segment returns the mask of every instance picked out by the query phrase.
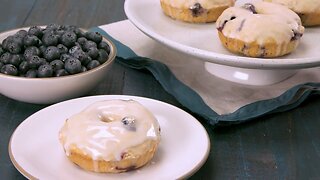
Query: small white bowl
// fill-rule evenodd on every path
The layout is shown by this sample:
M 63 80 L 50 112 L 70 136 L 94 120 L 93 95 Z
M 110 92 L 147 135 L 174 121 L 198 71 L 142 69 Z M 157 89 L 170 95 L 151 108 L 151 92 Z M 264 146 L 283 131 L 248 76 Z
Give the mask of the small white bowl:
M 0 93 L 8 97 L 19 101 L 38 104 L 50 104 L 77 97 L 84 95 L 98 85 L 105 77 L 107 72 L 111 66 L 115 59 L 117 50 L 113 43 L 110 40 L 103 38 L 103 41 L 107 42 L 110 47 L 110 53 L 107 61 L 101 65 L 91 70 L 82 73 L 71 75 L 59 77 L 39 78 L 30 78 L 7 75 L 0 73 Z M 0 42 L 2 42 L 6 37 L 15 33 L 21 29 L 14 29 L 0 34 Z M 23 29 L 28 29 L 26 28 L 20 28 Z

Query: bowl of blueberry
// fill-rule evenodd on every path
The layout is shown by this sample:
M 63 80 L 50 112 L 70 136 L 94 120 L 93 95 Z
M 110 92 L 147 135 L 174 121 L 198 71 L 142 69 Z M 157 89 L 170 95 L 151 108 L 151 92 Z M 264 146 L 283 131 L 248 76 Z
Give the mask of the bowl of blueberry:
M 39 104 L 49 104 L 84 95 L 90 91 L 102 81 L 114 61 L 116 54 L 116 49 L 113 43 L 109 40 L 103 37 L 97 32 L 86 31 L 75 26 L 69 25 L 63 25 L 51 24 L 47 26 L 35 26 L 7 31 L 0 34 L 0 93 L 10 98 L 20 101 Z

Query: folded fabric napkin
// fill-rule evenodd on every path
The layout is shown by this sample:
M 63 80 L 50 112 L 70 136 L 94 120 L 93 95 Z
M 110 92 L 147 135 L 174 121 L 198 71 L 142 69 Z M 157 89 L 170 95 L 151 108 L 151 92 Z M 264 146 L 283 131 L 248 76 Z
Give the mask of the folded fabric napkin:
M 211 105 L 208 105 L 211 100 L 204 100 L 204 95 L 200 95 L 195 90 L 179 80 L 167 65 L 157 60 L 146 57 L 138 56 L 134 51 L 111 36 L 101 28 L 96 27 L 91 29 L 93 31 L 97 31 L 114 43 L 118 51 L 116 59 L 116 62 L 131 68 L 139 70 L 145 69 L 151 72 L 154 77 L 168 93 L 172 95 L 184 106 L 194 113 L 200 116 L 213 126 L 239 124 L 251 120 L 256 119 L 261 116 L 278 112 L 287 111 L 298 106 L 311 95 L 320 93 L 320 83 L 316 82 L 302 83 L 297 85 L 293 85 L 281 94 L 275 97 L 251 102 L 240 107 L 233 111 L 231 107 L 230 111 L 219 108 L 217 105 L 221 99 L 215 104 L 215 99 L 213 96 Z M 262 91 L 263 91 L 263 88 L 248 87 Z M 238 88 L 249 88 L 240 85 Z M 215 106 L 220 112 L 221 113 L 216 112 Z M 270 88 L 264 88 L 270 91 Z M 217 81 L 221 81 L 219 78 Z M 234 88 L 237 88 L 236 84 Z M 319 69 L 315 70 L 318 72 Z M 206 97 L 207 99 L 211 97 Z

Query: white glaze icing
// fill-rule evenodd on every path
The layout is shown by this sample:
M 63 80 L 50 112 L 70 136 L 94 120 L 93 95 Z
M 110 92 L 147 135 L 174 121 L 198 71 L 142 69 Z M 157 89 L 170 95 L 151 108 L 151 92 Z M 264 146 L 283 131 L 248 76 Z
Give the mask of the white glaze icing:
M 319 13 L 320 11 L 320 0 L 265 0 L 265 1 L 282 4 L 288 7 L 294 11 L 298 13 L 311 13 L 315 12 Z
M 203 8 L 208 9 L 215 8 L 221 6 L 233 6 L 235 0 L 160 0 L 163 2 L 173 7 L 186 9 L 186 8 L 188 9 L 194 5 L 196 3 L 200 3 Z
M 257 1 L 252 3 L 257 11 L 257 15 L 248 10 L 241 7 L 231 7 L 225 10 L 222 14 L 218 19 L 216 24 L 218 29 L 223 26 L 222 33 L 227 37 L 241 40 L 247 43 L 255 42 L 261 45 L 273 41 L 281 45 L 288 44 L 291 40 L 294 35 L 294 31 L 303 34 L 305 28 L 301 25 L 301 21 L 298 15 L 286 7 L 281 5 L 265 2 L 261 2 Z M 236 18 L 230 21 L 231 17 L 235 17 Z M 225 21 L 229 21 L 224 25 L 223 25 Z M 278 51 L 281 52 L 280 48 Z
M 160 136 L 159 125 L 152 113 L 139 103 L 133 100 L 106 100 L 94 103 L 79 113 L 74 115 L 67 119 L 59 134 L 59 138 L 63 145 L 67 155 L 69 155 L 69 151 L 72 146 L 75 146 L 91 157 L 95 160 L 102 159 L 107 161 L 114 160 L 119 161 L 123 152 L 127 149 L 141 144 L 150 139 L 158 141 L 160 140 Z M 121 120 L 126 117 L 134 118 L 134 129 L 125 125 Z

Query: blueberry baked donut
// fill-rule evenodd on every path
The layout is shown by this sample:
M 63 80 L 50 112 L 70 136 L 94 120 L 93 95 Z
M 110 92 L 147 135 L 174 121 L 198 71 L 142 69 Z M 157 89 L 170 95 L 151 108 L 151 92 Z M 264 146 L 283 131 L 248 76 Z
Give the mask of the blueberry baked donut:
M 302 23 L 305 26 L 313 26 L 320 25 L 320 1 L 318 0 L 263 0 L 266 1 L 276 3 L 278 3 L 286 6 L 295 12 L 300 16 Z
M 217 20 L 217 19 L 223 11 L 229 7 L 234 5 L 234 0 L 160 0 L 161 6 L 165 14 L 174 19 L 192 23 L 202 23 L 213 22 Z
M 59 136 L 60 141 L 68 158 L 74 163 L 84 169 L 89 171 L 100 172 L 119 173 L 135 169 L 144 165 L 152 159 L 157 149 L 160 139 L 160 128 L 158 123 L 152 113 L 139 103 L 133 100 L 106 100 L 94 103 L 79 113 L 74 115 L 67 119 L 60 131 Z
M 291 10 L 284 6 L 267 2 L 259 2 L 257 1 L 252 3 L 248 3 L 240 7 L 231 7 L 225 10 L 218 19 L 216 24 L 219 37 L 223 45 L 230 51 L 252 57 L 264 57 L 268 58 L 282 56 L 291 52 L 296 49 L 304 32 L 304 28 L 301 24 L 301 21 L 298 15 Z

